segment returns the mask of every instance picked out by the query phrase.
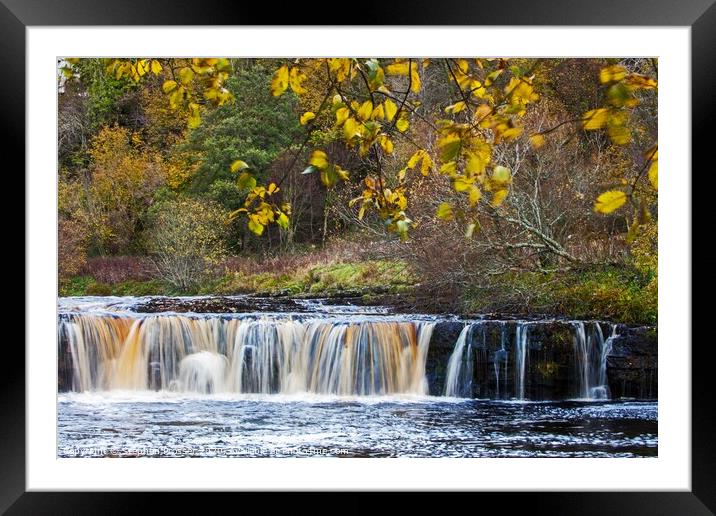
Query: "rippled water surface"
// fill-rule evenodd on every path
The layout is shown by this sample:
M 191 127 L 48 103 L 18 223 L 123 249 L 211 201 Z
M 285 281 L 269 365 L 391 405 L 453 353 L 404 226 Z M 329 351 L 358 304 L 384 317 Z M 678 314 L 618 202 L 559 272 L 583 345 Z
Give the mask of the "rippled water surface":
M 290 456 L 375 457 L 652 457 L 657 455 L 657 404 L 642 402 L 606 402 L 570 401 L 543 403 L 464 400 L 428 397 L 354 398 L 284 396 L 182 396 L 166 393 L 111 393 L 61 394 L 58 399 L 58 456 L 63 457 L 137 457 L 286 457 Z

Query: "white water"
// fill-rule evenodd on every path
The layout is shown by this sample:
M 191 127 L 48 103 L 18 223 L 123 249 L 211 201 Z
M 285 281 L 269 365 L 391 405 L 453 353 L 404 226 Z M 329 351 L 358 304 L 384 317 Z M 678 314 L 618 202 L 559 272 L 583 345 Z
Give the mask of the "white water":
M 467 344 L 467 356 L 464 356 L 465 347 L 469 337 L 471 337 L 474 325 L 468 324 L 462 330 L 456 342 L 454 350 L 448 362 L 445 386 L 444 395 L 448 397 L 465 397 L 466 387 L 471 386 L 472 378 L 472 362 L 471 343 Z M 467 397 L 471 397 L 469 391 Z
M 538 355 L 530 356 L 530 328 L 542 323 L 522 321 L 514 323 L 514 336 L 512 342 L 508 342 L 506 322 L 479 321 L 465 325 L 456 342 L 453 352 L 448 360 L 444 392 L 445 396 L 462 397 L 472 397 L 473 384 L 477 379 L 474 372 L 479 365 L 479 355 L 473 344 L 474 336 L 478 330 L 482 336 L 481 349 L 485 352 L 491 352 L 485 338 L 486 326 L 491 323 L 500 325 L 500 348 L 494 350 L 492 365 L 494 372 L 494 397 L 498 399 L 504 396 L 511 396 L 517 400 L 526 400 L 530 377 L 530 368 L 539 366 Z M 610 399 L 607 377 L 607 357 L 611 351 L 613 339 L 617 336 L 616 325 L 612 324 L 610 337 L 605 340 L 599 322 L 571 322 L 573 333 L 573 357 L 572 374 L 576 381 L 572 396 L 576 399 L 593 400 Z M 507 384 L 508 367 L 511 367 L 514 383 L 513 392 L 509 393 Z M 550 342 L 542 342 L 538 344 L 550 346 Z M 534 365 L 529 364 L 531 360 L 535 361 Z M 501 388 L 501 377 L 504 383 Z
M 136 317 L 120 315 L 79 313 L 61 319 L 60 329 L 66 340 L 72 363 L 72 389 L 76 391 L 123 390 L 163 390 L 197 392 L 261 393 L 266 394 L 307 392 L 344 395 L 374 395 L 398 393 L 426 394 L 425 361 L 434 322 L 328 320 L 324 319 L 257 318 L 211 316 L 195 317 L 177 314 Z

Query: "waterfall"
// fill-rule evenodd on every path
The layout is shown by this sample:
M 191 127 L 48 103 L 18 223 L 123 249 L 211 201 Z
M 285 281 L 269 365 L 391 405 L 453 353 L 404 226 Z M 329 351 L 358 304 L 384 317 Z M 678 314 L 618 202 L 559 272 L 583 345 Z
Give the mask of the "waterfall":
M 448 362 L 444 395 L 451 397 L 472 397 L 473 364 L 472 351 L 472 336 L 474 324 L 467 324 L 462 330 L 456 342 L 454 350 Z
M 119 389 L 136 390 L 167 390 L 206 393 L 222 392 L 271 394 L 305 392 L 346 395 L 374 395 L 399 393 L 428 394 L 425 370 L 428 347 L 435 323 L 403 321 L 336 321 L 329 319 L 305 320 L 211 316 L 193 316 L 168 314 L 139 317 L 105 314 L 71 314 L 60 317 L 60 334 L 65 353 L 70 354 L 72 370 L 71 389 L 75 391 L 93 391 Z
M 597 322 L 586 323 L 581 321 L 572 323 L 575 329 L 574 342 L 576 367 L 578 372 L 579 388 L 579 397 L 585 399 L 609 399 L 609 392 L 607 378 L 607 357 L 611 351 L 613 339 L 617 336 L 616 331 L 616 325 L 612 324 L 610 336 L 605 340 L 601 325 Z
M 521 323 L 517 325 L 515 339 L 515 372 L 516 376 L 515 380 L 516 390 L 516 397 L 521 400 L 525 400 L 525 376 L 528 357 L 527 353 L 528 343 L 528 326 Z
M 342 395 L 434 394 L 462 398 L 537 400 L 544 399 L 610 399 L 606 364 L 616 335 L 616 326 L 592 321 L 502 321 L 446 322 L 460 334 L 448 341 L 436 334 L 436 348 L 430 349 L 433 332 L 439 322 L 401 317 L 321 317 L 292 314 L 141 314 L 104 312 L 62 312 L 59 321 L 59 349 L 58 371 L 59 389 L 80 392 L 110 390 L 278 394 L 307 393 Z
M 505 348 L 507 333 L 507 326 L 503 321 L 500 325 L 500 349 L 495 353 L 493 361 L 495 376 L 495 396 L 498 400 L 500 397 L 500 374 L 501 364 L 504 364 L 505 371 L 504 376 L 505 382 L 507 379 L 507 373 L 508 357 L 506 347 Z M 506 392 L 506 388 L 502 390 Z
M 611 325 L 611 335 L 605 340 L 601 324 L 596 322 L 520 321 L 478 321 L 464 325 L 447 362 L 443 394 L 447 396 L 471 398 L 479 394 L 493 399 L 514 398 L 519 400 L 538 399 L 549 399 L 550 393 L 557 393 L 558 398 L 610 399 L 607 377 L 607 358 L 612 348 L 612 341 L 616 336 L 616 325 Z M 570 337 L 572 344 L 565 347 L 560 343 L 569 342 Z M 478 330 L 482 340 L 474 338 Z M 486 366 L 480 367 L 483 360 Z

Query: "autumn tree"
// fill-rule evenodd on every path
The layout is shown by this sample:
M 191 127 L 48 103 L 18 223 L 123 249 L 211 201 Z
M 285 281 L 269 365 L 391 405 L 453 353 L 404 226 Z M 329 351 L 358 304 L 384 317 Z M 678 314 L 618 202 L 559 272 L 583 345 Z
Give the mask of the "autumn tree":
M 159 206 L 154 215 L 149 233 L 148 246 L 151 258 L 160 278 L 179 290 L 184 291 L 194 287 L 210 273 L 212 267 L 216 266 L 225 253 L 224 241 L 226 222 L 223 210 L 216 204 L 199 201 L 189 198 L 179 200 L 168 201 Z

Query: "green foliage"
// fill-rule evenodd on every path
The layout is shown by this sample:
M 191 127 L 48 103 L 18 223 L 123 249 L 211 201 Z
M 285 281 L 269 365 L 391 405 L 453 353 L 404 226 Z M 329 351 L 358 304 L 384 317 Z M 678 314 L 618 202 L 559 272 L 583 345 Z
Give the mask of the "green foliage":
M 268 176 L 270 166 L 279 154 L 287 149 L 300 127 L 295 115 L 296 103 L 294 98 L 288 95 L 275 100 L 267 90 L 272 72 L 259 63 L 250 63 L 238 69 L 237 75 L 228 80 L 226 86 L 236 99 L 233 103 L 223 105 L 206 114 L 201 125 L 189 133 L 183 149 L 192 153 L 197 161 L 197 167 L 189 189 L 194 192 L 206 192 L 215 181 L 235 181 L 236 175 L 231 170 L 232 163 L 239 158 L 248 164 L 257 176 L 263 180 Z
M 122 110 L 121 99 L 130 92 L 136 90 L 137 86 L 129 79 L 125 77 L 119 79 L 112 75 L 106 73 L 104 61 L 99 58 L 91 58 L 87 59 L 81 59 L 74 65 L 75 73 L 86 89 L 88 105 L 87 115 L 90 128 L 95 130 L 104 125 L 110 125 L 119 121 Z

